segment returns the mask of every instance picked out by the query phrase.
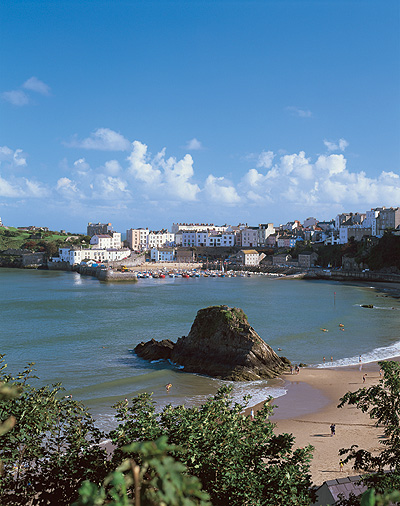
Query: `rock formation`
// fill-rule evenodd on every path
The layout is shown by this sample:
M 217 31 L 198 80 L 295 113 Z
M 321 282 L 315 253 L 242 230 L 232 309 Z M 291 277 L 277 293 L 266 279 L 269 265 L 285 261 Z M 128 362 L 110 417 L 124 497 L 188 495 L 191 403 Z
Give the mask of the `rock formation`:
M 227 380 L 253 380 L 266 379 L 275 377 L 287 368 L 287 360 L 279 358 L 270 346 L 266 344 L 249 324 L 246 316 L 241 309 L 224 306 L 214 306 L 199 310 L 188 336 L 183 336 L 175 344 L 168 340 L 158 342 L 153 339 L 147 343 L 141 343 L 134 349 L 138 356 L 151 360 L 164 359 L 169 359 L 174 363 L 184 367 L 184 371 L 203 374 Z

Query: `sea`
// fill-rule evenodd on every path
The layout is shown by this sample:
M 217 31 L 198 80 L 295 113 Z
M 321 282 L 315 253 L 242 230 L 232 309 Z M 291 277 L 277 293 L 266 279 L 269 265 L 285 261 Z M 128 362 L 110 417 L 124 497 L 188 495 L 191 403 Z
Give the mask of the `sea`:
M 274 278 L 254 275 L 250 277 L 141 279 L 136 283 L 106 283 L 73 272 L 9 269 L 1 268 L 0 273 L 0 353 L 4 354 L 8 373 L 15 375 L 29 363 L 34 362 L 35 374 L 40 378 L 31 382 L 36 385 L 63 383 L 65 394 L 84 402 L 93 414 L 99 427 L 107 430 L 115 424 L 113 405 L 123 399 L 129 399 L 145 392 L 152 393 L 157 409 L 161 410 L 166 404 L 191 406 L 201 404 L 227 382 L 200 375 L 185 373 L 183 369 L 164 361 L 151 363 L 137 357 L 133 350 L 138 343 L 152 339 L 175 339 L 188 334 L 198 310 L 205 307 L 222 304 L 243 309 L 254 329 L 279 355 L 288 357 L 294 364 L 301 363 L 318 367 L 340 367 L 359 363 L 359 356 L 364 363 L 400 355 L 400 301 L 371 286 L 327 281 Z M 265 400 L 270 394 L 274 399 L 286 394 L 285 380 L 276 380 L 233 383 L 233 399 L 242 403 L 244 396 L 251 395 L 249 406 Z M 168 393 L 164 385 L 169 383 L 173 384 Z M 365 309 L 363 305 L 374 305 Z

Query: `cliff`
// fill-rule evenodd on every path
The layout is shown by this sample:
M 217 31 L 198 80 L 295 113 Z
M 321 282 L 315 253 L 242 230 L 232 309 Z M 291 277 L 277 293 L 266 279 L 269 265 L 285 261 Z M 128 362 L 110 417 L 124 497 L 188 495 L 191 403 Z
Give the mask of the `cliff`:
M 134 349 L 138 356 L 152 360 L 156 360 L 161 358 L 170 359 L 173 363 L 183 366 L 186 372 L 199 373 L 227 380 L 255 380 L 273 378 L 286 369 L 287 363 L 276 355 L 270 346 L 264 342 L 254 329 L 250 326 L 244 313 L 241 309 L 224 306 L 215 306 L 199 310 L 188 336 L 183 336 L 174 344 L 170 341 L 158 342 L 153 340 L 147 343 L 141 343 Z

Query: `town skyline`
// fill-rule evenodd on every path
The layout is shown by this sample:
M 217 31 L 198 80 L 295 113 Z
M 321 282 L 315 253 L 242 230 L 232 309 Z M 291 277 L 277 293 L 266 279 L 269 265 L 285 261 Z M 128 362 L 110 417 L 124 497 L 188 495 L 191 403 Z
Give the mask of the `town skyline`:
M 125 230 L 133 226 L 165 227 L 166 222 L 279 223 L 316 216 L 323 222 L 342 212 L 400 204 L 400 55 L 399 4 L 395 1 L 379 2 L 313 1 L 307 2 L 276 1 L 164 2 L 97 2 L 95 7 L 89 2 L 70 1 L 16 2 L 7 0 L 0 5 L 2 28 L 7 42 L 0 51 L 3 72 L 0 78 L 0 214 L 4 222 L 22 226 L 28 223 L 45 224 L 53 229 L 84 230 L 88 221 L 112 221 L 117 229 Z

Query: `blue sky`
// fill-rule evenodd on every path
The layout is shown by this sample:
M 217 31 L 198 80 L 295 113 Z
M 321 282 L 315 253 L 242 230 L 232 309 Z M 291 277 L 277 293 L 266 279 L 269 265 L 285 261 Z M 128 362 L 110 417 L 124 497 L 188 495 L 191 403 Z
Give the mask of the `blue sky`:
M 398 1 L 339 0 L 185 1 L 5 0 L 1 1 L 0 88 L 0 215 L 5 224 L 19 226 L 35 224 L 77 232 L 85 231 L 88 221 L 112 222 L 116 231 L 134 227 L 169 228 L 174 221 L 229 223 L 283 223 L 312 216 L 324 221 L 343 211 L 365 211 L 375 206 L 400 206 L 400 18 Z

